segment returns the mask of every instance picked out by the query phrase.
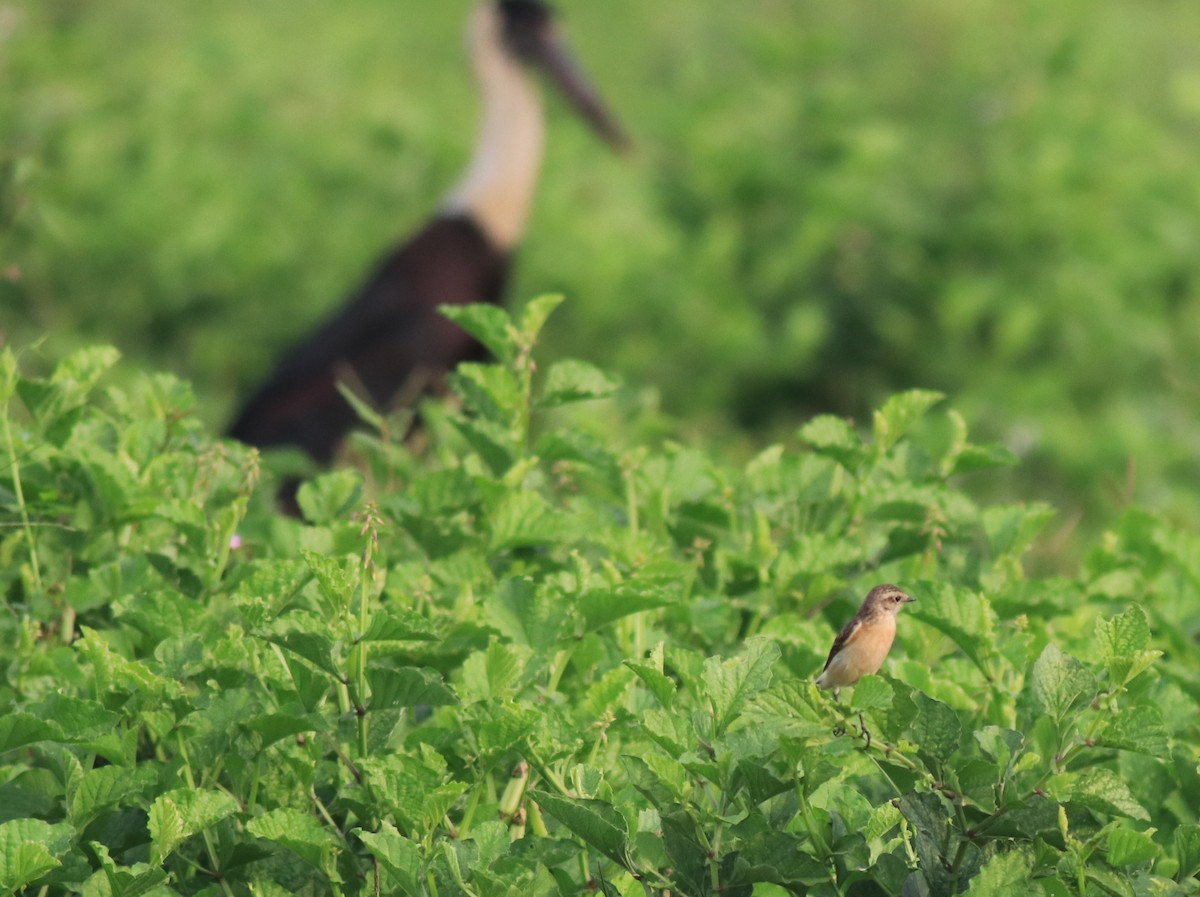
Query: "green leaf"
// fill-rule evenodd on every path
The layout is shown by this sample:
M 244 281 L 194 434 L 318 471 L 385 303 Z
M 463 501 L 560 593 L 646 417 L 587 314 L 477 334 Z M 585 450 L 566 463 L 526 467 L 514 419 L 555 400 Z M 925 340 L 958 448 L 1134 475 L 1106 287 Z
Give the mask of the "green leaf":
M 487 650 L 474 652 L 463 664 L 463 683 L 462 694 L 464 702 L 478 701 L 491 697 L 503 697 L 518 684 L 525 668 L 526 658 L 512 645 L 492 640 Z
M 520 382 L 512 371 L 504 367 L 468 362 L 462 362 L 449 377 L 450 384 L 466 408 L 485 419 L 506 428 L 510 426 L 521 412 L 525 400 Z
M 438 310 L 448 318 L 456 323 L 483 344 L 492 355 L 503 363 L 509 364 L 516 356 L 515 333 L 508 314 L 502 307 L 485 303 L 463 305 L 441 305 Z
M 718 656 L 705 659 L 703 675 L 706 695 L 711 703 L 717 733 L 724 732 L 750 700 L 770 685 L 772 677 L 772 667 L 780 656 L 780 650 L 775 643 L 764 638 L 752 638 L 745 643 L 745 650 L 743 655 L 722 661 Z
M 1121 614 L 1109 620 L 1099 620 L 1096 625 L 1096 636 L 1101 657 L 1113 683 L 1119 686 L 1123 686 L 1147 669 L 1163 652 L 1156 650 L 1147 650 L 1150 640 L 1149 621 L 1145 611 L 1135 604 L 1130 606 Z
M 60 362 L 57 366 L 51 378 L 51 382 L 62 389 L 68 403 L 74 404 L 83 402 L 98 383 L 101 377 L 117 363 L 120 358 L 120 353 L 116 348 L 109 346 L 92 346 L 78 350 Z
M 361 570 L 360 562 L 354 558 L 330 557 L 311 551 L 301 551 L 302 556 L 317 580 L 321 592 L 331 607 L 339 608 L 348 607 L 358 588 Z
M 1119 868 L 1146 863 L 1159 857 L 1162 851 L 1158 844 L 1146 833 L 1138 832 L 1126 828 L 1118 827 L 1109 831 L 1107 837 L 1107 858 L 1109 865 Z
M 572 521 L 563 514 L 552 507 L 540 493 L 526 490 L 509 492 L 502 498 L 492 516 L 489 550 L 494 553 L 518 547 L 560 543 L 572 537 L 573 530 Z
M 255 837 L 281 845 L 313 868 L 328 872 L 330 856 L 337 851 L 338 845 L 333 835 L 321 826 L 312 814 L 289 808 L 280 808 L 253 819 L 246 825 L 246 829 Z
M 40 741 L 67 741 L 66 737 L 60 728 L 30 714 L 19 711 L 0 715 L 0 754 Z
M 1071 800 L 1088 808 L 1111 816 L 1126 817 L 1146 821 L 1151 818 L 1146 810 L 1134 797 L 1128 786 L 1113 770 L 1106 768 L 1091 768 L 1077 775 L 1067 788 Z
M 849 423 L 841 418 L 830 415 L 821 415 L 812 419 L 799 430 L 798 437 L 819 453 L 830 457 L 848 467 L 853 467 L 855 461 L 863 454 L 863 445 L 862 441 Z
M 634 671 L 656 697 L 663 708 L 670 709 L 676 690 L 676 685 L 663 671 L 663 645 L 660 641 L 650 653 L 648 657 L 649 663 L 644 663 L 626 660 L 625 664 Z
M 350 384 L 342 380 L 338 380 L 335 384 L 337 390 L 352 408 L 360 421 L 379 433 L 386 432 L 386 421 L 384 416 L 376 410 L 368 397 L 359 395 Z
M 362 492 L 362 476 L 357 470 L 343 469 L 325 473 L 304 482 L 297 492 L 297 502 L 306 521 L 315 524 L 327 524 L 344 518 L 360 499 Z
M 891 707 L 894 692 L 891 686 L 881 677 L 874 675 L 868 675 L 859 680 L 854 687 L 849 706 L 855 711 L 868 711 L 880 708 L 886 709 Z
M 1177 879 L 1181 881 L 1200 873 L 1200 825 L 1193 823 L 1184 823 L 1177 827 L 1174 834 L 1175 855 L 1179 863 Z
M 529 301 L 522 311 L 519 328 L 522 343 L 526 346 L 532 346 L 536 341 L 547 319 L 560 304 L 564 301 L 565 297 L 557 294 L 545 294 L 537 297 Z
M 1159 708 L 1149 705 L 1140 705 L 1119 712 L 1110 718 L 1095 740 L 1101 746 L 1142 753 L 1165 759 L 1169 756 L 1168 733 Z
M 1053 643 L 1049 643 L 1035 663 L 1030 683 L 1034 699 L 1044 712 L 1059 722 L 1076 703 L 1092 700 L 1097 687 L 1095 677 L 1081 662 L 1063 652 Z
M 267 633 L 262 636 L 266 641 L 277 644 L 307 661 L 340 681 L 341 674 L 332 658 L 333 643 L 330 637 L 324 634 L 300 631 L 293 631 L 280 634 Z
M 984 659 L 992 654 L 995 615 L 986 596 L 943 582 L 922 583 L 919 590 L 920 600 L 905 612 L 936 628 L 952 640 L 977 667 L 986 672 Z
M 957 715 L 949 706 L 915 690 L 912 697 L 917 709 L 917 714 L 910 727 L 913 740 L 917 743 L 919 752 L 937 762 L 945 762 L 954 752 L 961 742 L 961 724 Z
M 115 766 L 105 766 L 87 771 L 69 790 L 68 811 L 70 822 L 80 832 L 103 811 L 119 805 L 127 798 L 140 793 L 154 778 L 149 766 L 140 766 L 132 770 Z
M 1036 885 L 1031 881 L 1032 859 L 1025 850 L 1017 849 L 997 854 L 984 864 L 977 875 L 972 880 L 966 894 L 970 897 L 1023 897 L 1036 892 Z
M 576 607 L 585 620 L 586 627 L 589 631 L 593 631 L 625 617 L 644 611 L 663 607 L 673 603 L 672 598 L 664 592 L 657 589 L 644 591 L 628 587 L 621 587 L 611 590 L 590 590 L 581 595 L 576 603 Z
M 503 635 L 516 644 L 532 648 L 536 651 L 546 651 L 560 642 L 565 633 L 570 610 L 569 604 L 548 588 L 537 588 L 531 579 L 510 578 L 501 582 L 495 592 L 485 603 L 486 620 Z
M 424 617 L 406 609 L 393 606 L 387 610 L 374 610 L 367 631 L 361 635 L 361 640 L 369 642 L 396 641 L 435 641 L 440 637 L 434 624 Z
M 393 708 L 412 708 L 419 705 L 430 706 L 439 706 L 459 703 L 457 697 L 443 682 L 441 676 L 434 671 L 411 668 L 394 669 L 388 668 L 371 668 L 366 672 L 371 694 L 369 709 L 378 710 Z
M 188 838 L 210 827 L 238 811 L 238 803 L 232 796 L 224 792 L 186 789 L 177 789 L 160 795 L 151 806 L 149 814 L 149 829 L 152 841 L 152 862 L 159 865 Z
M 53 825 L 37 819 L 16 819 L 0 824 L 0 891 L 14 893 L 62 865 L 62 857 L 68 852 L 74 831 L 71 826 L 64 824 Z
M 575 402 L 606 398 L 615 393 L 618 387 L 617 382 L 602 370 L 586 362 L 572 359 L 565 359 L 553 364 L 548 371 L 537 405 L 541 408 L 551 408 Z
M 894 395 L 887 400 L 882 408 L 876 411 L 873 416 L 874 441 L 879 452 L 885 452 L 894 446 L 914 423 L 936 404 L 945 398 L 943 393 L 917 389 Z
M 422 860 L 419 845 L 400 834 L 394 826 L 385 821 L 381 825 L 378 834 L 359 830 L 358 836 L 371 853 L 395 880 L 402 890 L 408 895 L 420 895 L 424 893 L 422 882 Z
M 631 865 L 628 855 L 628 828 L 625 818 L 610 804 L 600 800 L 567 798 L 540 791 L 531 791 L 530 796 L 539 806 L 585 842 L 622 866 Z

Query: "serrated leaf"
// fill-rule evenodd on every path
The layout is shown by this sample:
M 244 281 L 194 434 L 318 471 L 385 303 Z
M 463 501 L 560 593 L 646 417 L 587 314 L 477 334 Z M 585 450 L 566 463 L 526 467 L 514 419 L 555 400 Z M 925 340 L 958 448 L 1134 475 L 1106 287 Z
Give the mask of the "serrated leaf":
M 0 754 L 40 741 L 67 741 L 66 737 L 60 728 L 30 714 L 19 711 L 0 715 Z
M 311 551 L 301 551 L 303 559 L 316 578 L 322 594 L 332 607 L 346 607 L 358 588 L 360 573 L 360 565 L 357 559 L 334 557 L 330 557 Z
M 371 668 L 366 672 L 371 694 L 369 707 L 372 711 L 393 708 L 412 708 L 418 706 L 441 706 L 459 703 L 457 697 L 444 683 L 440 675 L 433 671 L 413 668 L 392 669 L 382 668 Z
M 663 708 L 670 709 L 676 690 L 675 682 L 663 673 L 663 646 L 661 642 L 650 652 L 648 663 L 632 661 L 625 661 L 626 665 L 637 675 L 656 697 Z
M 275 843 L 285 848 L 316 869 L 327 872 L 328 859 L 337 849 L 337 840 L 311 814 L 288 808 L 280 808 L 253 819 L 246 825 L 246 829 L 255 837 Z
M 540 791 L 530 791 L 530 797 L 546 812 L 556 819 L 571 832 L 614 861 L 626 867 L 631 865 L 628 855 L 628 830 L 625 818 L 610 804 L 599 800 L 566 798 Z
M 986 673 L 984 658 L 992 653 L 995 614 L 985 596 L 946 583 L 923 583 L 918 593 L 921 599 L 908 612 L 918 619 L 935 627 L 953 641 L 975 665 Z
M 1071 800 L 1093 810 L 1118 817 L 1122 816 L 1149 822 L 1150 817 L 1147 811 L 1134 797 L 1128 786 L 1113 770 L 1105 768 L 1092 768 L 1078 774 L 1068 789 Z
M 417 844 L 400 834 L 394 826 L 385 821 L 380 825 L 380 831 L 376 833 L 359 831 L 358 836 L 366 846 L 370 852 L 396 881 L 406 894 L 417 895 L 424 893 L 421 880 L 422 862 L 420 849 Z
M 859 680 L 854 687 L 849 706 L 855 711 L 867 711 L 881 708 L 885 709 L 890 707 L 894 693 L 892 687 L 881 677 L 874 675 L 868 675 Z
M 508 313 L 501 307 L 485 303 L 463 305 L 441 305 L 438 310 L 445 316 L 456 323 L 483 344 L 492 355 L 503 363 L 510 363 L 515 356 L 516 348 L 514 341 L 515 331 L 512 327 Z
M 485 419 L 507 429 L 518 417 L 525 401 L 522 387 L 515 374 L 507 368 L 502 366 L 462 362 L 449 377 L 449 382 L 455 393 L 462 399 L 464 407 Z
M 71 826 L 64 824 L 53 825 L 37 819 L 16 819 L 0 824 L 0 891 L 14 893 L 60 866 L 62 856 L 70 849 L 70 840 L 74 832 Z
M 61 388 L 67 401 L 71 404 L 83 402 L 105 373 L 115 365 L 120 358 L 120 352 L 112 346 L 94 346 L 82 348 L 73 353 L 59 363 L 51 377 L 51 383 Z
M 651 591 L 642 591 L 627 587 L 610 590 L 592 589 L 581 595 L 576 603 L 577 609 L 584 618 L 586 627 L 590 631 L 596 630 L 610 623 L 636 613 L 666 606 L 674 602 L 665 592 L 656 589 Z
M 642 715 L 642 723 L 651 739 L 670 754 L 677 757 L 693 748 L 696 737 L 695 732 L 688 720 L 677 714 L 653 708 Z
M 832 458 L 847 467 L 853 467 L 855 461 L 863 454 L 863 444 L 857 433 L 847 421 L 831 415 L 821 415 L 812 419 L 799 430 L 798 435 L 800 439 L 821 454 Z
M 1149 667 L 1163 652 L 1155 650 L 1146 650 L 1150 640 L 1149 620 L 1144 610 L 1136 604 L 1130 606 L 1121 614 L 1109 620 L 1099 620 L 1096 625 L 1096 635 L 1101 657 L 1112 681 L 1118 685 L 1125 685 Z
M 436 628 L 432 622 L 417 613 L 401 608 L 393 607 L 388 610 L 373 612 L 367 631 L 361 635 L 361 641 L 436 641 L 439 636 Z
M 486 651 L 472 653 L 463 664 L 463 684 L 462 693 L 464 702 L 480 701 L 487 698 L 504 696 L 517 684 L 524 670 L 527 658 L 513 646 L 499 641 L 492 641 Z
M 326 524 L 344 518 L 360 499 L 362 492 L 362 475 L 356 470 L 344 469 L 324 473 L 303 483 L 298 490 L 296 498 L 305 520 L 314 524 Z
M 531 579 L 510 578 L 501 582 L 494 593 L 485 603 L 486 621 L 514 643 L 544 652 L 558 644 L 565 634 L 570 612 L 569 604 L 549 589 L 537 587 Z
M 208 828 L 239 810 L 237 801 L 230 795 L 224 792 L 184 789 L 177 789 L 160 795 L 151 805 L 148 826 L 153 844 L 152 855 L 154 863 L 160 863 L 173 852 L 188 838 Z
M 706 658 L 703 677 L 706 695 L 711 703 L 717 733 L 724 732 L 750 700 L 770 685 L 772 677 L 772 666 L 780 658 L 780 650 L 775 643 L 763 638 L 753 638 L 746 641 L 744 654 L 724 661 L 717 657 Z
M 103 811 L 118 805 L 128 797 L 138 793 L 148 782 L 149 767 L 139 767 L 133 770 L 114 766 L 106 766 L 87 771 L 69 793 L 68 814 L 72 825 L 80 831 Z
M 548 371 L 537 405 L 542 408 L 551 408 L 575 402 L 605 398 L 617 391 L 618 383 L 603 371 L 588 362 L 572 359 L 564 359 L 553 364 Z
M 293 631 L 280 634 L 268 633 L 261 636 L 267 641 L 277 644 L 307 661 L 340 681 L 341 675 L 332 659 L 333 643 L 328 635 L 313 632 Z
M 945 398 L 944 394 L 934 391 L 917 389 L 891 396 L 873 416 L 874 441 L 879 451 L 885 452 L 894 446 L 914 423 L 919 419 L 932 407 Z
M 914 691 L 911 696 L 918 712 L 910 725 L 911 738 L 917 743 L 919 752 L 939 762 L 945 762 L 958 747 L 961 739 L 961 723 L 956 713 L 949 706 L 918 691 Z
M 262 736 L 262 745 L 264 749 L 281 740 L 301 734 L 320 730 L 324 726 L 321 717 L 315 714 L 272 713 L 256 715 L 245 723 L 247 729 Z
M 1110 865 L 1118 868 L 1146 863 L 1159 857 L 1162 853 L 1162 849 L 1148 834 L 1120 827 L 1109 830 L 1106 841 L 1107 860 Z
M 524 490 L 506 493 L 491 516 L 491 535 L 489 541 L 489 550 L 493 553 L 518 547 L 558 543 L 570 538 L 573 531 L 572 523 L 568 517 L 551 506 L 541 494 L 533 491 Z
M 1110 717 L 1096 739 L 1096 743 L 1101 746 L 1142 753 L 1165 759 L 1169 756 L 1168 733 L 1161 712 L 1155 706 L 1141 705 L 1121 711 Z
M 1080 661 L 1063 652 L 1053 643 L 1048 643 L 1033 667 L 1030 685 L 1034 699 L 1043 710 L 1057 721 L 1061 720 L 1074 705 L 1092 698 L 1096 689 L 1095 677 Z
M 995 855 L 983 865 L 979 872 L 972 880 L 966 894 L 970 897 L 1024 897 L 1036 891 L 1036 886 L 1031 881 L 1032 859 L 1024 850 L 1011 850 Z

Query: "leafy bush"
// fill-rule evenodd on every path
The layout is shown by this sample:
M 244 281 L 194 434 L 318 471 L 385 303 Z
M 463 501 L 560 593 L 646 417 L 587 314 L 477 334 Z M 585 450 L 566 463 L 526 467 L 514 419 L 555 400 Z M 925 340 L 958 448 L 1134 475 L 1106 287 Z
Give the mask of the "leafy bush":
M 890 394 L 917 385 L 946 391 L 979 438 L 1000 441 L 1023 457 L 1020 467 L 970 484 L 977 496 L 1042 495 L 1064 510 L 1065 547 L 1050 559 L 1063 571 L 1131 500 L 1200 527 L 1195 485 L 1200 384 L 1200 180 L 1195 175 L 1200 6 L 1192 0 L 1096 4 L 1093 0 L 867 3 L 608 0 L 604 5 L 564 1 L 564 22 L 582 59 L 639 144 L 635 160 L 613 160 L 552 100 L 549 153 L 513 296 L 554 289 L 578 298 L 546 331 L 547 357 L 582 357 L 661 393 L 663 408 L 696 429 L 777 439 L 817 412 L 864 418 Z M 0 327 L 23 343 L 50 333 L 51 360 L 96 340 L 115 343 L 138 366 L 166 367 L 195 383 L 201 418 L 218 427 L 280 352 L 345 297 L 378 255 L 421 224 L 458 177 L 473 138 L 477 106 L 461 46 L 464 5 L 362 0 L 351 13 L 315 0 L 159 4 L 151 13 L 145 0 L 5 0 L 0 14 L 0 191 L 21 199 L 11 225 L 0 197 Z
M 190 414 L 190 390 L 169 376 L 139 377 L 129 389 L 98 386 L 116 353 L 93 348 L 66 359 L 44 380 L 21 373 L 10 349 L 0 362 L 4 593 L 0 735 L 0 887 L 19 894 L 571 894 L 594 889 L 609 894 L 1196 894 L 1199 863 L 1196 625 L 1200 624 L 1200 538 L 1132 511 L 1070 579 L 1026 579 L 1021 558 L 1049 515 L 1044 505 L 978 506 L 959 490 L 960 477 L 1012 460 L 1005 450 L 970 443 L 962 419 L 930 391 L 897 394 L 876 411 L 866 438 L 834 416 L 808 421 L 796 446 L 773 445 L 739 468 L 695 448 L 646 438 L 617 446 L 621 403 L 611 378 L 583 362 L 561 361 L 538 373 L 531 349 L 555 300 L 536 299 L 516 322 L 490 306 L 455 314 L 496 352 L 496 365 L 463 365 L 452 381 L 461 404 L 427 406 L 428 451 L 414 456 L 394 437 L 399 421 L 377 420 L 381 433 L 355 440 L 363 469 L 329 472 L 300 490 L 307 525 L 273 516 L 253 452 L 210 439 Z M 834 633 L 872 583 L 900 581 L 921 600 L 904 614 L 889 664 L 834 702 L 812 684 Z

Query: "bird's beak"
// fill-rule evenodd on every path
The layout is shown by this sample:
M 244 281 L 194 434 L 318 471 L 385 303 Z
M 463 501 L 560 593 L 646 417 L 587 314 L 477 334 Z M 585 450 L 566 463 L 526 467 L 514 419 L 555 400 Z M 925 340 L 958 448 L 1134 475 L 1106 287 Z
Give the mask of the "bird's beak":
M 917 601 L 916 597 L 909 595 L 905 595 L 905 599 L 904 603 L 909 603 Z
M 602 138 L 617 150 L 628 151 L 632 149 L 632 144 L 614 117 L 604 104 L 595 88 L 579 67 L 557 28 L 552 26 L 542 29 L 536 46 L 531 53 L 532 61 L 544 70 L 578 112 Z

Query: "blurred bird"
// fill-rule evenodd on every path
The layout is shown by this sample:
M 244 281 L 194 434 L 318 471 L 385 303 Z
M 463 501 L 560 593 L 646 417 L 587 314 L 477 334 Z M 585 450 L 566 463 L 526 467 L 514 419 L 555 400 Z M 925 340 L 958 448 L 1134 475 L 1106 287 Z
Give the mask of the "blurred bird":
M 228 433 L 236 439 L 261 448 L 295 446 L 323 465 L 331 461 L 344 435 L 357 424 L 358 415 L 336 387 L 341 381 L 378 408 L 388 409 L 400 394 L 411 402 L 458 362 L 484 357 L 482 346 L 437 311 L 439 304 L 499 303 L 508 276 L 512 251 L 523 235 L 540 167 L 545 135 L 540 96 L 529 75 L 530 67 L 544 72 L 607 143 L 622 150 L 629 142 L 569 53 L 546 5 L 536 0 L 500 0 L 479 5 L 469 19 L 468 44 L 483 103 L 481 127 L 474 155 L 465 174 L 432 221 L 385 259 L 344 307 L 284 355 L 268 378 L 243 405 Z M 283 503 L 294 513 L 293 501 L 283 494 Z M 297 482 L 284 489 L 294 495 Z
M 815 682 L 821 689 L 832 689 L 836 700 L 840 687 L 854 685 L 862 676 L 876 673 L 881 667 L 893 643 L 896 632 L 896 618 L 904 605 L 916 600 L 892 584 L 879 584 L 869 592 L 855 616 L 846 624 L 836 637 L 822 671 Z

